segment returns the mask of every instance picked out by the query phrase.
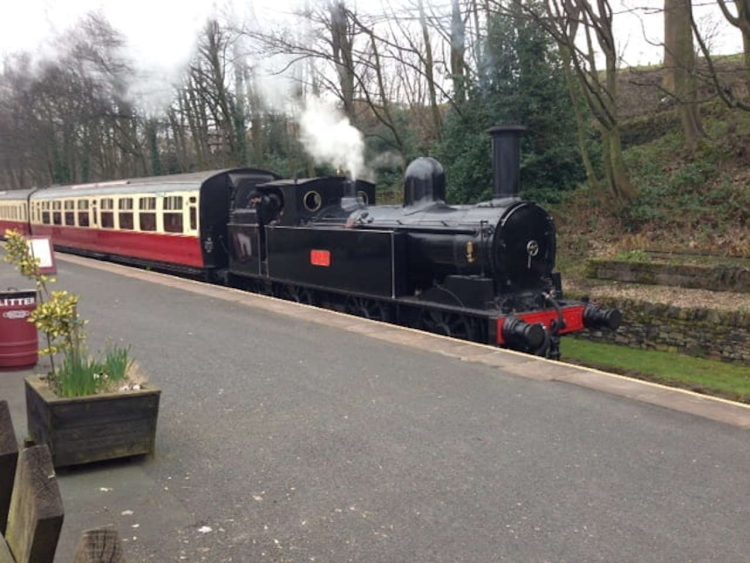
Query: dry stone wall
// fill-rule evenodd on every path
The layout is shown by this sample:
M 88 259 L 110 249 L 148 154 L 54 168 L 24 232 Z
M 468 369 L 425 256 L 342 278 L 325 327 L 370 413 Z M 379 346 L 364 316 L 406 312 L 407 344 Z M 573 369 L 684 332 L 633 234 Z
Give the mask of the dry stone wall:
M 590 339 L 646 349 L 677 352 L 696 356 L 750 364 L 750 310 L 723 311 L 701 308 L 687 308 L 620 298 L 597 298 L 597 304 L 607 307 L 618 307 L 623 313 L 624 317 L 622 325 L 617 332 L 588 332 Z

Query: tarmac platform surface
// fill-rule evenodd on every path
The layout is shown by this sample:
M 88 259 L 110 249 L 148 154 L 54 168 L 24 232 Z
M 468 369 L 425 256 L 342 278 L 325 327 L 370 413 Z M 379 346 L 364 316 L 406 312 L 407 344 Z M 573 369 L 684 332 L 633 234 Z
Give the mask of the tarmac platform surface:
M 135 356 L 162 393 L 155 455 L 58 472 L 66 516 L 56 562 L 70 561 L 82 530 L 112 523 L 121 532 L 128 561 L 385 561 L 748 561 L 750 551 L 750 409 L 733 403 L 417 332 L 226 289 L 73 257 L 58 257 L 58 288 L 79 292 L 92 350 L 102 349 L 108 340 L 132 345 Z M 30 372 L 0 373 L 0 397 L 9 401 L 19 441 L 26 435 L 22 380 Z M 1 264 L 0 287 L 20 285 L 8 265 Z

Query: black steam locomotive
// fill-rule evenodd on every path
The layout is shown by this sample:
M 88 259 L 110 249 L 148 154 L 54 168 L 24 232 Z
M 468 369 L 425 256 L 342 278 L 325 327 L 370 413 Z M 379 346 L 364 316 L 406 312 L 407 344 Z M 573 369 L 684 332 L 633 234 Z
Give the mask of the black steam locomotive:
M 418 158 L 406 168 L 403 206 L 376 206 L 374 184 L 342 178 L 319 178 L 303 180 L 272 179 L 267 173 L 247 174 L 233 186 L 227 231 L 229 246 L 228 281 L 235 285 L 306 303 L 324 306 L 374 319 L 403 324 L 454 337 L 493 344 L 558 359 L 560 336 L 588 329 L 617 329 L 622 316 L 618 310 L 601 310 L 590 304 L 563 300 L 560 275 L 555 272 L 556 230 L 552 219 L 544 209 L 519 197 L 521 126 L 491 128 L 494 180 L 494 199 L 474 205 L 453 206 L 445 204 L 445 177 L 442 166 L 432 158 Z

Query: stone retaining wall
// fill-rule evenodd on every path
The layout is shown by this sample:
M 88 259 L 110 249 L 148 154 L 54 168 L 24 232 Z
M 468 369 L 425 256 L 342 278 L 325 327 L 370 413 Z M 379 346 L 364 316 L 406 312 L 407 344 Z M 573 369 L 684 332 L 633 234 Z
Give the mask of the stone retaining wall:
M 662 285 L 698 289 L 707 289 L 717 291 L 750 292 L 750 268 L 740 266 L 718 265 L 707 266 L 686 264 L 669 264 L 658 262 L 631 262 L 618 260 L 592 259 L 587 264 L 587 276 L 594 279 L 613 280 L 624 282 Z
M 700 308 L 685 308 L 626 299 L 610 298 L 597 298 L 596 303 L 605 307 L 616 307 L 622 311 L 624 317 L 622 325 L 616 333 L 588 332 L 590 340 L 610 342 L 645 349 L 678 352 L 695 356 L 750 364 L 750 311 L 722 311 Z

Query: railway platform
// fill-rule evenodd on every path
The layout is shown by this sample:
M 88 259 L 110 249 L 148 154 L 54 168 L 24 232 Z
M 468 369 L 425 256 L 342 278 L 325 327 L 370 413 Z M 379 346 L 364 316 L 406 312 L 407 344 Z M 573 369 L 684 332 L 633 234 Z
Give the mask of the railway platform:
M 66 513 L 57 560 L 70 561 L 81 530 L 111 523 L 118 529 L 129 561 L 592 561 L 747 560 L 750 547 L 750 409 L 741 405 L 575 367 L 150 272 L 58 254 L 58 287 L 79 293 L 91 349 L 102 349 L 109 340 L 132 345 L 135 357 L 162 392 L 155 456 L 60 471 L 59 480 Z M 9 401 L 19 441 L 26 435 L 22 380 L 32 371 L 0 373 L 0 397 Z M 8 264 L 0 264 L 0 287 L 19 285 Z

